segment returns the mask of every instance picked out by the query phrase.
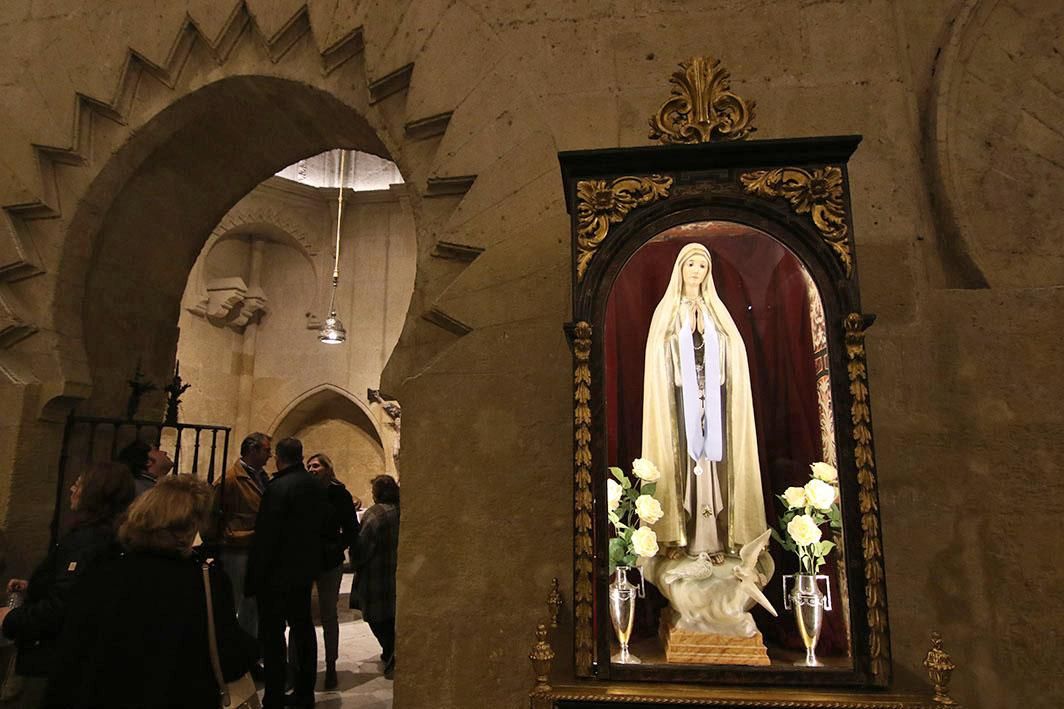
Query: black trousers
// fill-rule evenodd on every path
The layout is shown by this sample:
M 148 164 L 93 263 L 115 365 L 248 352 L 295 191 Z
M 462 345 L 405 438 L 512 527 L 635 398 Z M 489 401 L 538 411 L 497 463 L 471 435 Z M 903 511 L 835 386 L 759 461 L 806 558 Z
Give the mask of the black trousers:
M 388 618 L 390 619 L 375 621 L 367 621 L 372 631 L 382 648 L 382 660 L 386 663 L 391 663 L 394 658 L 395 640 L 395 618 Z
M 259 639 L 262 646 L 265 675 L 264 707 L 283 707 L 286 678 L 286 658 L 285 627 L 290 628 L 289 641 L 293 646 L 300 663 L 293 668 L 294 692 L 299 698 L 313 698 L 316 674 L 317 648 L 316 636 L 311 613 L 311 583 L 296 587 L 284 589 L 264 589 L 258 593 Z

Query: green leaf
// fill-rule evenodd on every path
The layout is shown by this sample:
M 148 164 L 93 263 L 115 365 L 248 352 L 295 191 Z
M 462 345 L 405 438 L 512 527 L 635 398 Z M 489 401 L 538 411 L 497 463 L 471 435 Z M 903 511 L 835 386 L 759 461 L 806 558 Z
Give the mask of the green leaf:
M 645 483 L 642 487 L 642 493 L 653 496 L 656 492 L 657 483 Z
M 838 530 L 842 528 L 841 512 L 840 507 L 836 504 L 831 507 L 828 513 L 829 520 L 832 528 Z
M 835 548 L 835 544 L 833 542 L 824 540 L 826 541 L 821 541 L 818 545 L 818 552 L 821 557 L 825 556 L 829 553 Z
M 626 546 L 620 538 L 610 538 L 609 547 L 609 561 L 614 564 L 619 563 L 626 553 Z
M 625 556 L 622 560 L 622 564 L 629 567 L 634 566 L 637 558 L 635 554 L 630 554 Z
M 626 477 L 622 469 L 618 467 L 609 466 L 609 471 L 613 476 L 616 480 L 622 484 L 626 481 Z

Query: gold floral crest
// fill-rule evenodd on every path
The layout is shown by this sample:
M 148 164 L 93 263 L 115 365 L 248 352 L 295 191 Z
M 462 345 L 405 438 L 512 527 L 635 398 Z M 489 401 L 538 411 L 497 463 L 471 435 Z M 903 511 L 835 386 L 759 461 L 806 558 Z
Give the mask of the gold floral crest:
M 847 277 L 852 276 L 852 257 L 847 237 L 848 231 L 845 219 L 842 170 L 832 165 L 811 171 L 790 167 L 744 173 L 740 179 L 745 190 L 749 193 L 766 197 L 779 197 L 787 199 L 797 214 L 810 214 L 814 224 L 824 240 L 835 252 L 844 267 Z
M 668 196 L 673 181 L 671 177 L 653 175 L 648 177 L 620 177 L 608 182 L 604 180 L 582 180 L 577 183 L 577 278 L 581 281 L 597 249 L 608 234 L 611 225 L 622 221 L 633 208 L 645 205 Z
M 746 101 L 730 91 L 730 73 L 721 65 L 719 60 L 707 57 L 695 57 L 687 62 L 682 62 L 669 80 L 673 86 L 670 96 L 650 120 L 650 138 L 659 140 L 663 143 L 702 143 L 745 139 L 757 129 L 752 126 L 755 103 Z

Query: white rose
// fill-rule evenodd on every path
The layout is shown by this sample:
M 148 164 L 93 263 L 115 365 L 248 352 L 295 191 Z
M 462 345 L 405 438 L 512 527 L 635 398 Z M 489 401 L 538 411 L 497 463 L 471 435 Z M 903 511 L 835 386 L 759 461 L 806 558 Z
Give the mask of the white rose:
M 623 488 L 621 484 L 614 480 L 610 479 L 607 482 L 607 486 L 608 508 L 610 512 L 614 511 L 619 507 L 623 493 Z
M 655 555 L 659 549 L 655 532 L 650 527 L 641 527 L 634 531 L 631 538 L 633 549 L 637 555 L 644 557 L 651 557 Z
M 836 491 L 835 487 L 819 479 L 814 479 L 805 485 L 804 489 L 805 495 L 810 505 L 820 510 L 826 511 L 830 509 L 835 501 Z
M 802 487 L 788 487 L 783 494 L 789 509 L 805 508 L 807 502 L 805 491 Z
M 657 481 L 660 477 L 660 472 L 650 460 L 643 458 L 638 458 L 633 461 L 633 473 L 643 481 L 652 483 Z
M 821 480 L 828 483 L 836 483 L 838 479 L 838 473 L 836 468 L 825 462 L 817 462 L 810 465 L 814 478 Z
M 787 524 L 787 531 L 790 537 L 800 546 L 807 546 L 821 541 L 821 530 L 809 515 L 797 515 Z
M 663 516 L 663 510 L 659 501 L 650 495 L 643 495 L 639 496 L 636 500 L 635 507 L 637 514 L 642 522 L 649 524 L 653 524 L 660 520 Z

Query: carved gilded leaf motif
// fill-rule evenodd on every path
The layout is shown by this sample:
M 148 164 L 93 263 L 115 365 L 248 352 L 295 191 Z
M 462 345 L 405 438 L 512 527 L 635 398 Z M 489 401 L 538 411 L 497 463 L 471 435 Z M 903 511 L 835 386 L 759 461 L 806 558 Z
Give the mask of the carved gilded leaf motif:
M 654 175 L 647 177 L 620 177 L 611 181 L 601 180 L 582 180 L 577 183 L 577 215 L 578 223 L 577 246 L 577 278 L 581 281 L 598 248 L 607 236 L 611 225 L 621 222 L 633 208 L 645 205 L 668 196 L 673 181 L 671 177 Z
M 744 173 L 740 179 L 745 190 L 749 193 L 766 197 L 775 197 L 787 199 L 797 214 L 810 214 L 814 224 L 824 240 L 835 252 L 842 264 L 848 277 L 852 275 L 852 257 L 847 236 L 848 232 L 845 216 L 842 170 L 834 165 L 809 171 L 800 168 L 790 167 Z
M 883 676 L 888 672 L 890 660 L 886 631 L 887 624 L 882 551 L 878 513 L 878 501 L 872 443 L 871 422 L 864 341 L 866 325 L 864 318 L 857 313 L 851 313 L 844 319 L 848 377 L 852 396 L 851 413 L 857 470 L 859 507 L 861 516 L 862 541 L 869 636 L 869 652 L 873 676 Z
M 687 62 L 682 62 L 669 80 L 673 86 L 670 97 L 650 120 L 650 138 L 665 143 L 701 143 L 744 139 L 756 130 L 752 125 L 755 103 L 746 101 L 730 91 L 730 74 L 715 58 L 695 57 Z
M 583 321 L 576 323 L 573 342 L 574 362 L 574 401 L 575 447 L 574 456 L 575 470 L 574 549 L 576 572 L 574 594 L 577 674 L 590 676 L 593 657 L 592 616 L 592 576 L 593 554 L 591 535 L 591 517 L 593 505 L 591 486 L 591 413 L 590 409 L 591 381 L 590 361 L 592 329 L 589 323 Z

